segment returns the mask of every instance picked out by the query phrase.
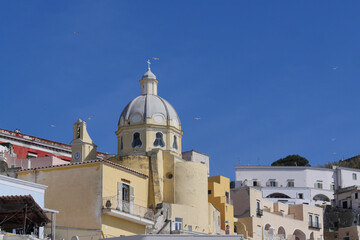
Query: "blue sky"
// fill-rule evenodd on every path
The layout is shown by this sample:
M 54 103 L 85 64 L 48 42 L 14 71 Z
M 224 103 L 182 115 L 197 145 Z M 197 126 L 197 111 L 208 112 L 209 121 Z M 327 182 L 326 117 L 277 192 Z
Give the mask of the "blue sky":
M 161 58 L 152 64 L 152 69 L 159 79 L 159 94 L 173 105 L 179 114 L 184 132 L 183 139 L 183 150 L 195 149 L 211 156 L 211 175 L 222 174 L 233 179 L 235 165 L 256 165 L 270 165 L 273 161 L 291 154 L 298 154 L 307 158 L 313 166 L 340 159 L 351 157 L 360 153 L 360 136 L 359 88 L 360 60 L 359 1 L 116 1 L 0 1 L 0 70 L 2 113 L 0 128 L 12 130 L 19 127 L 23 133 L 70 144 L 72 137 L 72 125 L 78 117 L 84 119 L 94 115 L 88 123 L 88 130 L 99 151 L 117 153 L 115 132 L 120 113 L 129 101 L 140 94 L 139 80 L 146 69 L 146 59 L 153 57 Z

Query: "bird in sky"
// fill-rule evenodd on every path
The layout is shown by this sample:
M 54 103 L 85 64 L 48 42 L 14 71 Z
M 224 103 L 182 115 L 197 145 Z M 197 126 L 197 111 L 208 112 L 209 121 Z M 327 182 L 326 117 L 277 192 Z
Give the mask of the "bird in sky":
M 91 115 L 91 116 L 87 118 L 85 122 L 86 122 L 92 119 L 95 115 Z
M 75 32 L 74 30 L 73 34 L 75 35 L 79 34 L 79 32 Z
M 201 118 L 199 117 L 194 117 L 195 120 L 201 120 Z
M 336 139 L 337 138 L 331 138 L 331 140 L 333 143 Z
M 336 66 L 331 69 L 336 70 L 337 70 L 338 67 Z
M 153 57 L 151 58 L 154 60 L 161 60 L 159 58 Z
M 50 127 L 55 128 L 56 126 L 57 125 L 51 124 Z

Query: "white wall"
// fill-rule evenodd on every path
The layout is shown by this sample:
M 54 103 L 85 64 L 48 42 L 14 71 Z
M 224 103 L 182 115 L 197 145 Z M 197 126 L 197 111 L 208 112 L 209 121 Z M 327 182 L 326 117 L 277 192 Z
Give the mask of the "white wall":
M 360 170 L 358 169 L 342 168 L 338 168 L 338 172 L 340 181 L 339 182 L 339 186 L 343 188 L 355 185 L 360 185 Z M 357 177 L 357 178 L 355 181 L 353 178 L 353 173 L 355 173 Z
M 325 168 L 298 167 L 283 167 L 261 166 L 241 166 L 235 168 L 235 174 L 236 188 L 246 179 L 249 186 L 253 186 L 253 180 L 257 179 L 257 181 L 260 181 L 262 187 L 265 187 L 269 179 L 275 179 L 278 183 L 278 187 L 286 187 L 289 179 L 294 179 L 295 187 L 307 187 L 314 188 L 314 183 L 318 181 L 318 180 L 323 181 L 323 185 L 324 189 L 330 189 L 330 185 L 334 182 L 333 178 L 334 170 Z
M 48 187 L 46 186 L 18 179 L 0 175 L 0 196 L 19 195 L 31 195 L 40 207 L 44 207 L 44 197 L 45 189 Z

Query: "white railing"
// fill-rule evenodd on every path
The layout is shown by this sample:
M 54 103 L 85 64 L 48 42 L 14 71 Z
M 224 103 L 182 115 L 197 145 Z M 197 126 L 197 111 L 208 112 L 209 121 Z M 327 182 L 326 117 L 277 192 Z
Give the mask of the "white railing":
M 154 213 L 152 209 L 140 206 L 128 201 L 124 201 L 116 196 L 111 196 L 113 197 L 104 197 L 103 200 L 103 209 L 113 209 L 130 214 L 151 220 L 154 220 Z

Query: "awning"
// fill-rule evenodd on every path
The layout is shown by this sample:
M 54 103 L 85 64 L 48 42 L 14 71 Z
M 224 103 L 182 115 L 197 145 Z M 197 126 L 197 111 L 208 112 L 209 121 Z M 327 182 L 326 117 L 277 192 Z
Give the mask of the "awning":
M 38 227 L 43 226 L 50 221 L 41 207 L 34 200 L 31 195 L 23 195 L 21 196 L 0 196 L 0 229 L 5 230 L 19 228 L 23 229 L 25 225 L 25 231 L 32 227 Z

